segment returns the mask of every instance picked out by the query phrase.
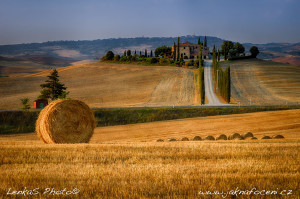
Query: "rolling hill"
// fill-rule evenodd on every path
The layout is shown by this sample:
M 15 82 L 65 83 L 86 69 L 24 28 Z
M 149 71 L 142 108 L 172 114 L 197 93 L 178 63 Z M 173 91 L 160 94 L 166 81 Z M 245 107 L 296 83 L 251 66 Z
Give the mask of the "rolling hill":
M 58 70 L 61 82 L 65 84 L 70 92 L 69 98 L 82 100 L 92 107 L 112 107 L 135 106 L 157 106 L 192 105 L 196 103 L 194 83 L 194 72 L 188 69 L 166 66 L 145 66 L 122 64 L 114 64 L 95 62 L 97 63 L 82 64 L 60 68 Z M 29 97 L 31 106 L 41 90 L 39 85 L 45 82 L 46 76 L 50 74 L 50 70 L 44 72 L 18 77 L 0 77 L 0 92 L 1 94 L 0 109 L 20 108 L 20 98 Z
M 225 68 L 230 65 L 231 67 L 231 92 L 232 96 L 237 103 L 245 104 L 249 105 L 250 104 L 262 105 L 271 104 L 296 104 L 300 103 L 300 67 L 294 65 L 279 63 L 257 59 L 247 59 L 245 60 L 240 60 L 221 62 L 221 66 Z

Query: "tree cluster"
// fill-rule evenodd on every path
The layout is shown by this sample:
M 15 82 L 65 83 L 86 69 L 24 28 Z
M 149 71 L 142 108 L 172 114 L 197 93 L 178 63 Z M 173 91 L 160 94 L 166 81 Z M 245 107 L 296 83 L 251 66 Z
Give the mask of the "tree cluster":
M 130 50 L 125 50 L 123 54 L 120 56 L 119 54 L 115 54 L 115 56 L 113 53 L 112 51 L 108 51 L 105 56 L 103 56 L 101 60 L 104 61 L 111 61 L 123 63 L 135 63 L 154 64 L 169 65 L 172 61 L 165 55 L 171 54 L 171 47 L 163 46 L 159 46 L 153 53 L 152 49 L 149 54 L 147 49 L 146 48 L 143 54 L 141 50 L 138 54 L 135 49 L 134 53 Z M 153 56 L 153 54 L 157 55 L 158 56 Z M 114 56 L 114 57 L 111 56 L 114 55 Z
M 172 51 L 171 47 L 168 47 L 164 45 L 162 46 L 161 46 L 155 49 L 154 53 L 156 57 L 162 56 L 160 57 L 166 57 L 166 56 L 171 54 L 171 49 Z
M 241 57 L 245 57 L 245 49 L 243 45 L 238 42 L 234 44 L 233 42 L 229 41 L 223 41 L 223 43 L 221 46 L 221 52 L 224 56 L 224 60 L 236 58 Z M 256 46 L 252 46 L 250 49 L 251 56 L 250 57 L 256 58 L 256 57 L 259 53 L 259 51 L 257 47 Z

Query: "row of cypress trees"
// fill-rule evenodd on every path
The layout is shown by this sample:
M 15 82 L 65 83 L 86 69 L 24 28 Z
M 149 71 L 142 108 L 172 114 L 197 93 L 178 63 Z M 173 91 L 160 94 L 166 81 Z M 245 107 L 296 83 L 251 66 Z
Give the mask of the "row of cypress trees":
M 200 98 L 201 104 L 204 104 L 205 102 L 205 91 L 204 74 L 204 70 L 202 56 L 201 48 L 201 44 L 200 43 L 199 58 L 199 70 L 198 72 L 199 76 L 198 74 L 199 82 L 200 94 Z
M 124 54 L 124 56 L 131 56 L 131 50 L 127 50 L 127 52 L 125 49 Z M 147 49 L 145 49 L 144 56 L 144 57 L 148 57 Z M 153 51 L 151 50 L 149 57 L 153 57 Z M 135 49 L 134 56 L 138 56 L 136 51 Z M 142 53 L 140 50 L 139 55 L 141 57 L 142 57 Z
M 218 54 L 215 47 L 215 46 L 213 48 L 212 63 L 214 74 L 214 78 L 215 86 L 216 84 L 218 89 L 217 91 L 225 100 L 228 104 L 230 101 L 231 94 L 231 90 L 230 83 L 231 85 L 230 74 L 230 66 L 224 70 L 219 66 L 220 54 L 218 50 Z

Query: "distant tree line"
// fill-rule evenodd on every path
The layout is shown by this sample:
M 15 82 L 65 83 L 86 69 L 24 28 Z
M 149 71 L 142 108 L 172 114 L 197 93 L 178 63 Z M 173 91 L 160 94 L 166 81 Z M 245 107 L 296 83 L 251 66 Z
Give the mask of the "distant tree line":
M 231 41 L 223 41 L 223 43 L 221 46 L 221 52 L 223 55 L 225 60 L 230 59 L 228 60 L 243 58 L 256 58 L 256 57 L 259 53 L 259 51 L 257 47 L 256 46 L 252 46 L 250 49 L 251 56 L 245 56 L 245 49 L 243 45 L 238 42 L 235 43 L 235 44 Z
M 217 84 L 217 91 L 225 100 L 228 104 L 230 102 L 231 92 L 231 88 L 230 83 L 231 85 L 230 72 L 230 66 L 223 71 L 223 70 L 219 65 L 219 50 L 217 54 L 217 52 L 215 46 L 213 47 L 212 58 L 212 63 L 214 74 L 214 82 L 216 86 Z
M 123 63 L 139 63 L 158 64 L 167 65 L 172 63 L 172 61 L 168 55 L 171 54 L 171 47 L 168 47 L 163 45 L 155 49 L 154 54 L 152 49 L 149 54 L 147 49 L 146 48 L 143 52 L 141 51 L 140 50 L 138 54 L 136 50 L 135 50 L 133 54 L 131 50 L 125 50 L 123 54 L 124 55 L 115 54 L 111 51 L 108 51 L 105 56 L 104 56 L 100 59 L 103 61 L 111 61 Z

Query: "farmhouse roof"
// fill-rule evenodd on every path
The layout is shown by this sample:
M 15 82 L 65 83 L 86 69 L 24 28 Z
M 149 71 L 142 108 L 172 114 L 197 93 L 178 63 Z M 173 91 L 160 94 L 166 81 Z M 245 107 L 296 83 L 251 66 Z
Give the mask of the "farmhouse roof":
M 179 46 L 182 47 L 195 46 L 200 46 L 197 44 L 192 43 L 188 42 L 184 42 L 186 43 L 180 43 Z

